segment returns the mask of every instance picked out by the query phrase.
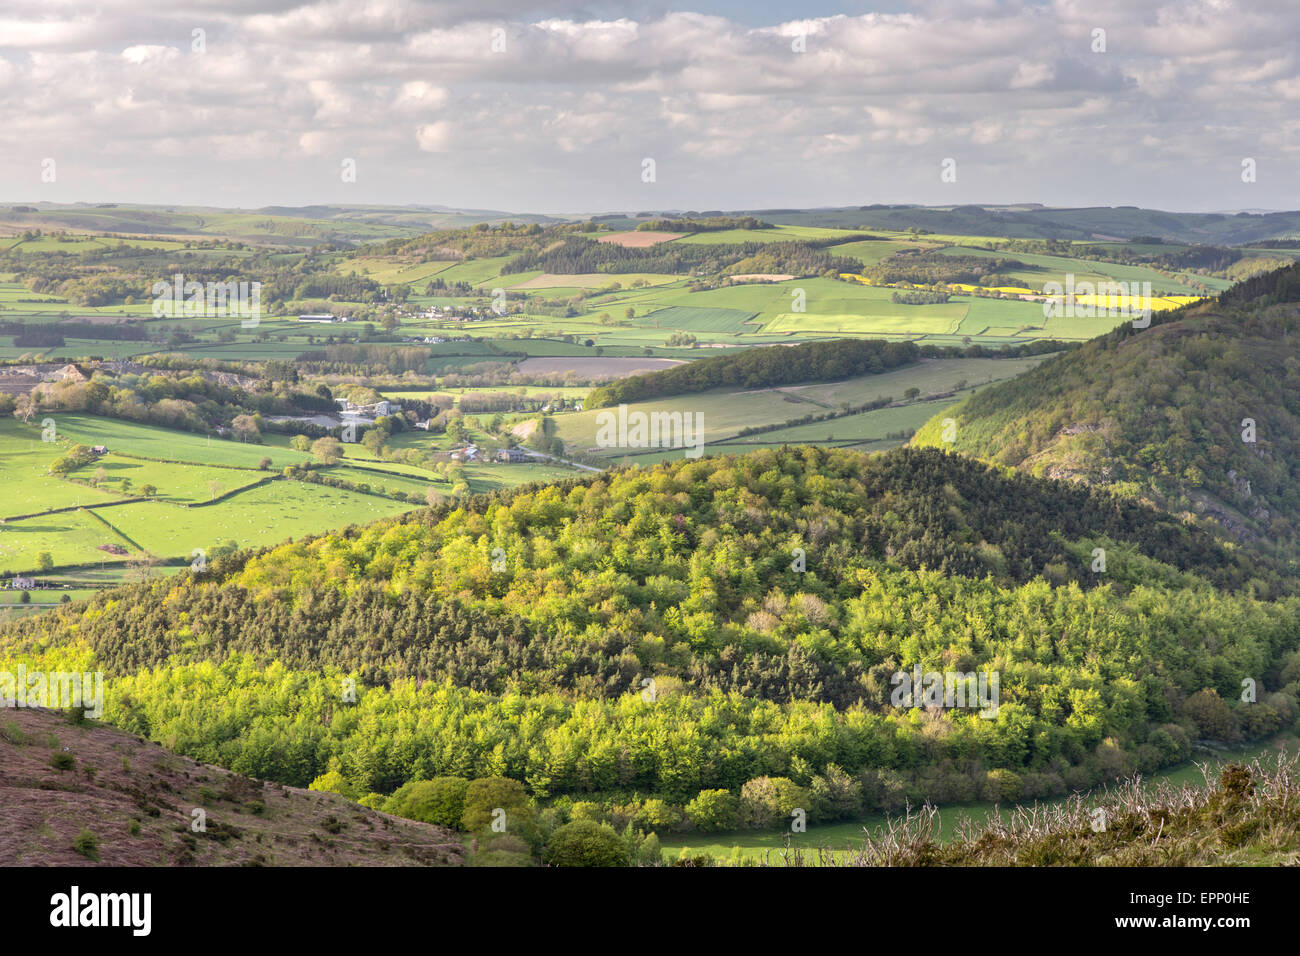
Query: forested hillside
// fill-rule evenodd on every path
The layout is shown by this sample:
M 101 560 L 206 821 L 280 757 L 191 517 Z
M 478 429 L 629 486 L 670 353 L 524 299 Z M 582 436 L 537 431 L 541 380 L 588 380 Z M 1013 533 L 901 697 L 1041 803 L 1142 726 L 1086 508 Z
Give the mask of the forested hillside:
M 732 354 L 703 359 L 650 373 L 633 376 L 596 388 L 588 396 L 587 407 L 597 408 L 665 396 L 690 393 L 725 387 L 761 388 L 808 381 L 830 381 L 836 378 L 883 372 L 917 361 L 921 353 L 913 343 L 889 343 L 882 340 L 841 340 L 749 349 Z
M 1242 283 L 1216 301 L 1178 311 L 1142 330 L 1124 326 L 1072 352 L 1050 359 L 1021 377 L 984 390 L 935 418 L 916 434 L 915 444 L 940 445 L 1037 474 L 1082 480 L 1208 524 L 1256 551 L 1296 558 L 1300 523 L 1300 353 L 1300 271 L 1293 267 Z M 956 421 L 955 442 L 943 443 L 943 422 L 947 417 Z
M 1267 602 L 1240 592 L 1278 587 L 1273 575 L 1171 517 L 1086 487 L 1005 474 L 959 456 L 915 449 L 879 456 L 801 448 L 662 465 L 494 496 L 210 564 L 207 573 L 145 583 L 11 626 L 0 637 L 0 658 L 103 668 L 108 680 L 107 720 L 206 761 L 299 786 L 329 773 L 344 793 L 383 793 L 427 777 L 514 777 L 538 800 L 594 800 L 607 809 L 667 802 L 673 818 L 705 829 L 765 817 L 741 814 L 766 787 L 823 820 L 920 798 L 948 800 L 1045 796 L 1186 759 L 1193 738 L 1252 739 L 1293 724 L 1300 681 L 1300 599 Z M 998 711 L 896 706 L 891 675 L 916 668 L 1000 673 Z M 339 697 L 347 675 L 357 679 L 356 702 Z M 1105 573 L 1093 572 L 1096 547 L 1108 551 Z M 1241 701 L 1245 679 L 1257 682 L 1257 700 Z
M 758 242 L 737 242 L 718 244 L 661 243 L 650 247 L 630 247 L 572 236 L 546 249 L 525 251 L 502 269 L 503 274 L 540 270 L 559 274 L 652 272 L 707 275 L 727 270 L 738 273 L 757 270 L 801 276 L 831 274 L 858 268 L 858 261 L 835 254 L 829 247 L 834 244 L 828 239 L 770 243 Z M 870 239 L 870 235 L 846 234 L 836 242 Z

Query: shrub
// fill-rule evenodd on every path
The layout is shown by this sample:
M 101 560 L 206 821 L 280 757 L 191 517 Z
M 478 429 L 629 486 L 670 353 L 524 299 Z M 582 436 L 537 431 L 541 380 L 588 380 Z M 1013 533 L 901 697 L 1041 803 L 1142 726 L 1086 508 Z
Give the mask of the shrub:
M 989 771 L 984 790 L 985 799 L 994 802 L 1013 802 L 1021 797 L 1023 788 L 1020 776 L 1012 771 L 1005 769 L 1000 768 Z
M 574 801 L 570 807 L 569 812 L 570 820 L 585 820 L 602 823 L 604 815 L 601 807 L 596 803 L 589 801 Z
M 682 822 L 683 814 L 681 809 L 657 797 L 645 800 L 635 818 L 635 823 L 638 828 L 648 831 L 657 830 L 669 830 L 675 828 Z
M 466 789 L 460 828 L 468 832 L 477 832 L 493 824 L 495 811 L 499 809 L 504 811 L 507 831 L 533 843 L 537 840 L 535 812 L 531 802 L 523 786 L 519 781 L 502 777 L 490 777 L 471 780 Z
M 787 778 L 763 776 L 749 781 L 742 787 L 738 814 L 741 827 L 766 828 L 774 826 L 791 816 L 795 809 L 807 809 L 811 803 L 809 792 Z
M 53 754 L 50 760 L 50 766 L 59 771 L 70 770 L 75 769 L 76 761 L 72 754 L 60 751 Z
M 528 844 L 516 837 L 509 834 L 498 834 L 489 838 L 485 837 L 479 843 L 478 849 L 471 853 L 467 861 L 467 865 L 479 867 L 526 867 L 534 865 Z
M 612 827 L 589 820 L 575 820 L 556 829 L 546 847 L 545 862 L 553 866 L 582 867 L 623 867 L 629 864 L 628 849 L 624 841 Z
M 336 770 L 330 770 L 315 778 L 308 786 L 308 790 L 337 793 L 351 800 L 356 800 L 355 788 L 349 784 L 342 774 Z
M 100 859 L 99 850 L 99 842 L 97 836 L 88 829 L 83 829 L 73 841 L 72 847 L 74 851 L 97 863 Z
M 1184 702 L 1182 710 L 1184 715 L 1192 720 L 1201 736 L 1217 741 L 1229 741 L 1238 738 L 1236 722 L 1232 713 L 1228 706 L 1213 689 L 1204 689 L 1193 694 Z
M 455 829 L 461 825 L 469 781 L 459 777 L 439 777 L 429 780 L 409 782 L 397 790 L 384 805 L 384 812 L 407 818 Z
M 818 808 L 818 816 L 840 819 L 849 818 L 859 814 L 862 807 L 862 784 L 837 766 L 832 764 L 827 766 L 824 774 L 813 777 L 810 788 L 813 802 Z
M 729 790 L 713 789 L 702 791 L 686 805 L 685 814 L 695 828 L 703 832 L 709 832 L 734 829 L 737 825 L 738 800 Z

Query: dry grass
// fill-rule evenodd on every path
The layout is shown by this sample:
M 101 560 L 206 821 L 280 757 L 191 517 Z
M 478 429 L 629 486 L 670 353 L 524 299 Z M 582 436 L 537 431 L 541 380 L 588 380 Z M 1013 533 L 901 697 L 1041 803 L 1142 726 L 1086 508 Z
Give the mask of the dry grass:
M 445 829 L 372 811 L 335 794 L 282 786 L 190 760 L 116 729 L 92 723 L 73 724 L 60 712 L 0 708 L 0 866 L 175 866 L 179 865 L 374 866 L 460 865 L 465 848 L 457 835 Z M 82 831 L 93 833 L 98 843 L 97 860 L 73 849 Z M 206 828 L 196 832 L 192 825 L 196 808 L 206 813 Z
M 1020 808 L 1006 821 L 996 816 L 980 825 L 967 821 L 955 840 L 940 843 L 938 811 L 929 806 L 904 814 L 878 833 L 867 833 L 861 849 L 843 850 L 790 848 L 770 851 L 754 865 L 783 866 L 1162 866 L 1300 865 L 1300 765 L 1296 756 L 1280 756 L 1224 767 L 1217 782 L 1207 779 L 1203 786 L 1165 784 L 1146 789 L 1133 780 L 1089 801 L 1079 796 L 1060 804 Z

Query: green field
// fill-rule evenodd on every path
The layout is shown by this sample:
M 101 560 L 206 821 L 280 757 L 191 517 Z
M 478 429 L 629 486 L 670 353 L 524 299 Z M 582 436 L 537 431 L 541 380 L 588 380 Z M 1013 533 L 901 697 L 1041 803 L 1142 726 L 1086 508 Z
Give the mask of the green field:
M 814 332 L 828 334 L 910 336 L 941 334 L 955 334 L 966 313 L 966 305 L 952 302 L 936 305 L 914 306 L 885 303 L 873 304 L 871 314 L 851 313 L 781 313 L 764 326 L 764 331 L 770 334 L 793 334 Z
M 483 386 L 436 390 L 393 388 L 382 388 L 381 393 L 386 397 L 400 402 L 404 398 L 423 400 L 430 400 L 436 398 L 446 398 L 458 403 L 463 395 L 481 393 L 503 393 L 530 396 L 546 395 L 551 396 L 558 395 L 568 399 L 582 399 L 592 390 L 585 386 L 510 386 Z
M 478 287 L 501 276 L 501 270 L 513 257 L 509 255 L 489 258 L 464 260 L 440 272 L 437 276 L 449 283 L 456 282 L 465 282 Z M 504 285 L 514 280 L 514 276 L 509 276 L 499 285 Z
M 369 523 L 416 507 L 380 497 L 295 481 L 279 480 L 250 490 L 206 507 L 182 508 L 160 502 L 138 502 L 106 510 L 105 516 L 113 525 L 153 554 L 166 557 L 189 556 L 195 548 L 207 549 L 226 541 L 233 541 L 240 547 L 256 547 L 352 524 Z
M 448 487 L 446 482 L 432 477 L 400 472 L 392 468 L 370 470 L 371 466 L 362 468 L 340 465 L 324 469 L 322 473 L 360 485 L 367 485 L 373 490 L 378 491 L 382 488 L 389 493 L 398 492 L 405 494 L 414 493 L 421 496 L 432 486 L 446 494 Z
M 560 275 L 531 272 L 525 272 L 502 276 L 503 287 L 513 290 L 530 289 L 545 290 L 548 294 L 566 290 L 603 288 L 615 284 L 625 289 L 637 282 L 652 286 L 663 285 L 680 281 L 680 276 L 652 273 L 621 273 L 617 274 L 603 273 L 567 274 Z
M 49 464 L 66 452 L 66 446 L 55 442 L 42 442 L 39 424 L 24 425 L 10 417 L 0 417 L 0 475 L 5 491 L 2 518 L 83 504 L 102 503 L 119 497 L 109 492 L 86 488 L 62 480 L 47 473 Z
M 129 490 L 137 494 L 144 485 L 156 486 L 160 500 L 191 503 L 202 503 L 214 497 L 213 484 L 218 485 L 215 495 L 220 495 L 254 483 L 274 473 L 249 469 L 223 468 L 198 464 L 174 464 L 127 457 L 111 453 L 101 457 L 95 462 L 70 473 L 69 477 L 89 482 L 100 468 L 107 472 L 101 487 L 118 497 L 125 495 L 124 480 L 130 480 Z
M 56 567 L 74 564 L 97 562 L 121 563 L 126 557 L 97 550 L 100 544 L 117 544 L 132 550 L 124 540 L 101 522 L 87 509 L 4 522 L 0 527 L 0 572 L 29 572 L 37 567 L 37 554 L 49 552 Z M 106 508 L 106 514 L 118 509 Z
M 739 452 L 752 447 L 777 446 L 784 444 L 831 443 L 838 445 L 852 445 L 885 441 L 889 434 L 918 428 L 931 418 L 944 406 L 954 404 L 955 398 L 930 401 L 918 401 L 897 406 L 891 406 L 829 420 L 784 428 L 739 439 L 724 446 L 719 446 L 719 450 Z
M 231 439 L 186 432 L 88 415 L 55 413 L 50 416 L 55 419 L 58 438 L 88 445 L 104 445 L 112 452 L 136 456 L 201 464 L 229 465 L 255 469 L 262 458 L 269 457 L 275 469 L 301 462 L 306 456 L 287 447 L 287 437 L 266 435 L 266 444 L 247 444 Z
M 862 376 L 838 382 L 741 391 L 720 389 L 628 405 L 629 412 L 677 412 L 702 415 L 706 442 L 735 437 L 742 428 L 785 422 L 810 414 L 820 414 L 889 397 L 900 401 L 908 388 L 918 388 L 922 396 L 953 391 L 960 382 L 972 386 L 1016 375 L 1043 360 L 1040 356 L 1017 359 L 978 358 L 946 360 L 923 360 L 915 365 L 875 375 Z M 558 434 L 578 452 L 631 461 L 653 460 L 640 454 L 628 455 L 626 449 L 601 449 L 596 446 L 598 419 L 602 409 L 556 415 Z M 838 420 L 808 426 L 821 437 L 836 430 Z M 915 424 L 899 424 L 881 429 L 879 435 Z M 680 451 L 660 453 L 660 457 L 680 457 Z M 743 450 L 727 445 L 718 449 L 725 451 Z M 771 438 L 766 434 L 754 437 L 765 442 Z
M 251 445 L 156 427 L 84 415 L 55 415 L 57 442 L 41 442 L 39 425 L 0 419 L 0 471 L 11 491 L 4 506 L 9 520 L 0 525 L 0 571 L 32 571 L 39 553 L 48 552 L 56 566 L 120 563 L 144 550 L 162 559 L 188 558 L 194 548 L 208 548 L 230 540 L 242 547 L 260 546 L 353 523 L 366 523 L 416 506 L 382 497 L 283 479 L 252 487 L 277 476 L 279 467 L 311 457 L 287 448 L 287 436 L 269 435 L 267 445 Z M 433 479 L 403 465 L 383 465 L 394 470 L 391 478 L 345 467 L 339 477 L 421 494 Z M 74 442 L 109 445 L 110 452 L 64 479 L 48 474 L 48 465 Z M 156 499 L 133 499 L 147 483 L 158 487 Z M 113 555 L 99 549 L 102 544 L 121 544 L 131 555 Z M 13 520 L 16 516 L 74 506 L 80 509 Z M 257 462 L 267 456 L 276 462 L 275 470 L 257 470 Z M 101 467 L 106 476 L 99 489 L 88 485 Z M 211 503 L 214 496 L 231 496 Z
M 1036 268 L 1032 270 L 1008 270 L 1005 274 L 1038 292 L 1045 282 L 1052 281 L 1064 284 L 1068 274 L 1074 275 L 1076 283 L 1118 281 L 1129 283 L 1151 282 L 1154 291 L 1188 295 L 1200 294 L 1195 288 L 1145 266 L 1133 266 L 1070 257 L 996 251 L 965 247 L 952 247 L 940 250 L 942 254 L 992 258 L 1014 259 Z M 1213 277 L 1197 277 L 1216 290 L 1229 287 L 1231 282 Z
M 353 272 L 385 285 L 415 283 L 424 284 L 441 272 L 456 264 L 455 260 L 434 261 L 409 264 L 397 263 L 384 259 L 357 258 L 339 265 L 338 271 L 345 275 Z
M 894 240 L 872 240 L 839 244 L 834 247 L 835 254 L 856 259 L 864 265 L 875 265 L 888 256 L 906 249 L 927 248 L 931 246 L 911 242 Z
M 756 316 L 755 312 L 729 308 L 706 308 L 683 306 L 669 306 L 649 313 L 644 317 L 644 321 L 653 323 L 655 328 L 707 333 L 718 332 L 737 334 L 752 330 L 745 327 Z

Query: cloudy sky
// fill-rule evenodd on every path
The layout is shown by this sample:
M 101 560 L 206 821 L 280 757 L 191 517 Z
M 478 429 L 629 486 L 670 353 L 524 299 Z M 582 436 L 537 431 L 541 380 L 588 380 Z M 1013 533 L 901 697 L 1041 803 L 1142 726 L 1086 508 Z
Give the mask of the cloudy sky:
M 322 203 L 414 203 L 558 213 L 616 210 L 752 208 L 904 202 L 1042 202 L 1056 205 L 1131 204 L 1181 210 L 1300 208 L 1300 11 L 1295 0 L 811 0 L 680 0 L 657 2 L 350 0 L 4 0 L 0 22 L 0 201 L 122 201 L 240 206 Z M 1244 159 L 1255 160 L 1256 182 L 1242 182 Z M 955 183 L 941 177 L 947 159 L 955 162 Z M 647 158 L 654 161 L 654 182 L 643 182 Z

